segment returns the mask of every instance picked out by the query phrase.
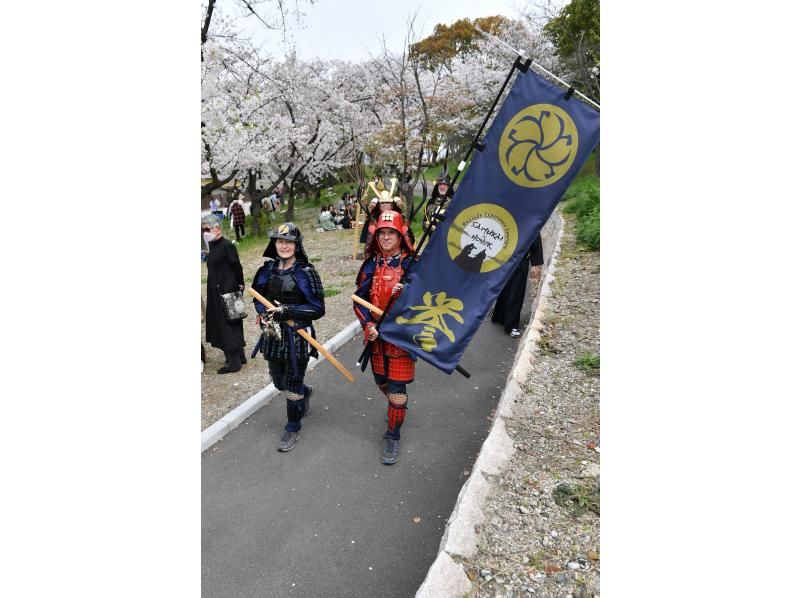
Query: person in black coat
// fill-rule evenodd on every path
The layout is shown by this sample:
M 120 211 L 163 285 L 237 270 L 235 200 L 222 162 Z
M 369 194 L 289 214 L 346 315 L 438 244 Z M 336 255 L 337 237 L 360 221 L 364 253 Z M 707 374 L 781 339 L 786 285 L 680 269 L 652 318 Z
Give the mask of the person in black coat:
M 432 220 L 441 203 L 442 207 L 439 213 L 440 217 L 445 215 L 446 210 L 455 193 L 455 189 L 449 185 L 450 179 L 449 175 L 440 175 L 437 179 L 431 195 L 431 201 L 426 207 L 423 225 L 423 233 L 429 229 L 435 230 L 437 223 Z
M 541 236 L 537 235 L 529 250 L 520 262 L 497 298 L 492 317 L 492 321 L 504 325 L 505 332 L 514 338 L 521 336 L 520 327 L 520 314 L 523 303 L 529 268 L 534 281 L 534 294 L 537 287 L 543 262 L 543 250 Z
M 221 294 L 244 290 L 244 280 L 243 271 L 236 248 L 231 242 L 223 237 L 220 221 L 211 215 L 202 219 L 203 236 L 210 246 L 206 261 L 208 272 L 207 280 L 206 323 L 206 341 L 214 347 L 222 350 L 225 355 L 225 365 L 216 372 L 220 374 L 236 372 L 247 362 L 244 352 L 245 344 L 242 319 L 232 322 L 226 320 Z

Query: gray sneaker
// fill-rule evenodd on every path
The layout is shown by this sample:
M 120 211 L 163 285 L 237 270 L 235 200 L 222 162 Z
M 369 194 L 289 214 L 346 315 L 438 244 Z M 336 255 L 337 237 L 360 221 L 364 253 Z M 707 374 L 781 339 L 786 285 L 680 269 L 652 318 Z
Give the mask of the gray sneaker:
M 299 438 L 299 432 L 293 432 L 285 431 L 278 445 L 278 450 L 282 452 L 286 452 L 291 450 L 295 447 L 296 442 Z
M 399 457 L 399 440 L 395 439 L 387 438 L 384 441 L 384 446 L 382 454 L 382 464 L 389 465 L 396 463 Z

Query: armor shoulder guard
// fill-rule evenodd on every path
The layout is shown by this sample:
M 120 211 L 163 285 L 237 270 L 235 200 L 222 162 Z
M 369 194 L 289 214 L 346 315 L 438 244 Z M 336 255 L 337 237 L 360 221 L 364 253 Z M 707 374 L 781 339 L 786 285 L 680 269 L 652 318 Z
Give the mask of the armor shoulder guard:
M 313 265 L 309 264 L 301 268 L 301 269 L 306 275 L 308 279 L 311 291 L 315 297 L 321 300 L 324 300 L 324 289 L 318 273 Z
M 375 260 L 374 256 L 365 259 L 360 268 L 356 278 L 356 286 L 360 286 L 365 279 L 370 278 L 374 275 L 375 265 Z
M 252 285 L 253 287 L 265 285 L 272 274 L 274 270 L 274 261 L 268 258 L 261 267 L 259 267 L 254 276 Z

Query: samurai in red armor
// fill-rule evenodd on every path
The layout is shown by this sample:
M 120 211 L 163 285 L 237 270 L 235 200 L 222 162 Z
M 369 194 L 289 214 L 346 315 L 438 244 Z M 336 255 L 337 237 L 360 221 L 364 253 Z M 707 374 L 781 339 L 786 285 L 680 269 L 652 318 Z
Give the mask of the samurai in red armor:
M 381 213 L 375 226 L 375 233 L 364 252 L 369 256 L 361 266 L 357 279 L 357 295 L 385 311 L 402 290 L 401 277 L 410 264 L 413 251 L 407 236 L 408 227 L 404 223 L 402 215 L 393 211 L 386 211 Z M 414 381 L 415 369 L 415 358 L 406 351 L 382 339 L 375 325 L 378 316 L 359 304 L 354 303 L 354 310 L 364 330 L 365 343 L 372 341 L 371 363 L 375 382 L 388 399 L 388 427 L 384 435 L 383 464 L 390 465 L 398 461 L 400 432 L 406 413 L 408 399 L 406 385 Z

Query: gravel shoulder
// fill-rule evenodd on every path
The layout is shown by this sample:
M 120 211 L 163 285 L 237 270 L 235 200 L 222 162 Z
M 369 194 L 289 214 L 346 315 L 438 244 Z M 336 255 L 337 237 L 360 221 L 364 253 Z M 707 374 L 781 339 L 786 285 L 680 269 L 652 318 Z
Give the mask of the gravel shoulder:
M 319 233 L 302 217 L 297 219 L 304 236 L 304 247 L 320 276 L 327 294 L 338 290 L 336 295 L 325 297 L 326 315 L 315 323 L 316 336 L 323 344 L 356 318 L 349 298 L 355 288 L 355 279 L 362 260 L 352 260 L 354 230 L 339 230 Z M 215 372 L 224 365 L 224 355 L 221 350 L 211 347 L 205 340 L 205 323 L 201 324 L 201 334 L 206 353 L 206 359 L 201 376 L 201 430 L 205 429 L 263 388 L 271 383 L 266 362 L 260 354 L 250 360 L 250 354 L 260 334 L 260 329 L 255 323 L 255 310 L 253 307 L 244 322 L 247 362 L 238 373 L 219 375 Z M 269 239 L 264 235 L 263 242 L 239 252 L 246 284 L 250 285 L 257 270 L 264 262 L 263 253 Z M 232 238 L 232 234 L 226 227 L 222 234 L 228 238 Z M 201 292 L 205 301 L 206 286 L 203 281 Z M 207 268 L 203 265 L 203 275 Z
M 576 249 L 574 219 L 565 214 L 565 228 L 551 294 L 544 309 L 543 328 L 538 352 L 533 357 L 533 367 L 506 427 L 516 449 L 506 468 L 490 481 L 492 489 L 483 506 L 484 522 L 481 526 L 479 551 L 472 559 L 460 560 L 473 585 L 470 596 L 490 596 L 584 597 L 599 596 L 599 523 L 599 467 L 600 455 L 599 396 L 600 384 L 599 369 L 580 368 L 575 362 L 589 353 L 600 356 L 599 291 L 600 257 L 599 252 L 583 252 Z

